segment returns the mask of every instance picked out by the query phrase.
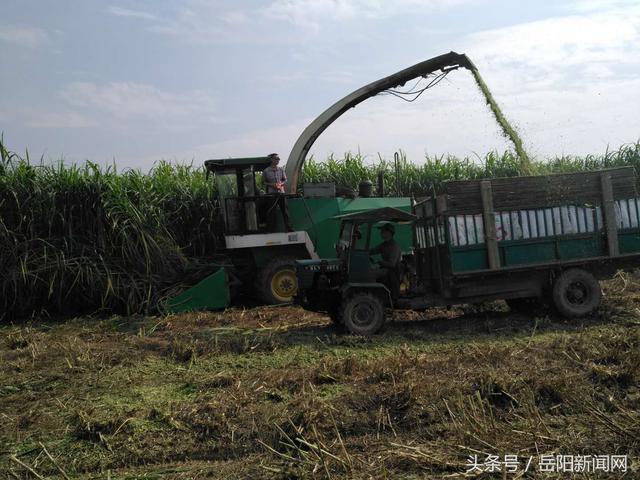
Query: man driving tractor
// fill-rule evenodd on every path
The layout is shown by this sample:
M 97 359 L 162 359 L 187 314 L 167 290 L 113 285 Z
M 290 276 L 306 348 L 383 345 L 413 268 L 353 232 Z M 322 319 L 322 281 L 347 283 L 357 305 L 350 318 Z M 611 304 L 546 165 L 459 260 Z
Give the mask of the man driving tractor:
M 375 277 L 388 288 L 391 294 L 392 300 L 396 301 L 400 292 L 400 265 L 402 253 L 401 248 L 394 238 L 395 232 L 395 226 L 391 223 L 386 223 L 378 227 L 382 236 L 383 242 L 370 250 L 370 255 L 380 254 L 382 258 L 379 264 L 381 268 Z

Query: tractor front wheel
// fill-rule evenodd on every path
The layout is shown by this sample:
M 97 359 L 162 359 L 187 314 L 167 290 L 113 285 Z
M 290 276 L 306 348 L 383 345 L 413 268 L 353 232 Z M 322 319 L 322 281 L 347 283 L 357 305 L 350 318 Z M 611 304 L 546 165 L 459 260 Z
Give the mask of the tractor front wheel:
M 379 297 L 373 294 L 364 292 L 357 292 L 344 299 L 340 307 L 340 317 L 346 329 L 353 334 L 366 336 L 375 334 L 383 327 L 384 323 L 385 310 L 383 303 Z
M 295 269 L 295 259 L 291 257 L 277 257 L 264 265 L 258 274 L 257 281 L 257 288 L 260 297 L 266 304 L 274 304 L 291 303 L 297 291 L 297 281 Z

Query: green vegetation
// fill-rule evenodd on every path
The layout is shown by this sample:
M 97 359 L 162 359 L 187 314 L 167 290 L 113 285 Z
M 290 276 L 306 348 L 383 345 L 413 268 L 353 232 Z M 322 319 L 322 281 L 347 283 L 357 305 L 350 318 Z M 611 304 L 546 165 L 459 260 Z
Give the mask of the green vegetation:
M 328 318 L 292 307 L 266 307 L 158 317 L 113 317 L 101 320 L 81 318 L 59 322 L 34 321 L 16 326 L 0 325 L 0 470 L 10 478 L 120 479 L 125 478 L 462 478 L 470 455 L 520 455 L 520 474 L 529 456 L 533 457 L 529 478 L 534 478 L 540 455 L 629 455 L 629 478 L 637 476 L 640 451 L 640 277 L 622 274 L 604 284 L 606 300 L 596 316 L 572 323 L 552 315 L 535 319 L 508 311 L 502 301 L 479 308 L 433 310 L 424 315 L 397 312 L 383 334 L 371 338 L 337 335 Z
M 97 311 L 132 313 L 152 312 L 171 287 L 191 275 L 200 278 L 215 261 L 215 195 L 213 181 L 206 182 L 204 169 L 199 166 L 179 166 L 159 161 L 148 174 L 133 170 L 117 171 L 115 167 L 103 168 L 90 162 L 81 166 L 59 163 L 47 164 L 11 153 L 0 140 L 0 320 L 41 314 L 45 311 L 52 315 Z M 525 170 L 519 157 L 510 152 L 488 154 L 483 158 L 428 157 L 424 163 L 411 163 L 402 155 L 399 172 L 400 194 L 427 195 L 446 180 L 585 170 L 627 165 L 640 167 L 640 142 L 599 156 L 563 157 L 528 162 Z M 382 159 L 369 163 L 362 156 L 347 154 L 342 159 L 330 158 L 325 162 L 308 160 L 300 182 L 332 181 L 355 188 L 362 179 L 375 180 L 378 172 L 383 170 L 389 196 L 396 194 L 396 175 L 393 163 Z
M 529 160 L 524 167 L 517 155 L 510 151 L 502 153 L 490 152 L 483 157 L 461 159 L 452 155 L 427 156 L 424 162 L 410 162 L 402 152 L 400 158 L 399 179 L 400 193 L 418 196 L 432 194 L 432 184 L 437 189 L 445 181 L 533 175 L 543 175 L 552 173 L 584 171 L 625 166 L 632 166 L 640 173 L 640 143 L 623 145 L 619 150 L 607 151 L 603 155 L 567 156 L 536 160 Z M 366 178 L 375 181 L 380 170 L 384 172 L 386 191 L 388 195 L 396 195 L 396 176 L 394 163 L 381 157 L 372 162 L 366 160 L 362 155 L 347 153 L 341 158 L 330 156 L 326 161 L 319 161 L 312 158 L 305 163 L 302 182 L 334 181 L 339 184 L 356 187 L 359 181 Z
M 41 309 L 69 313 L 100 309 L 123 312 L 147 311 L 155 306 L 164 289 L 181 280 L 200 259 L 205 259 L 215 251 L 213 193 L 212 182 L 206 182 L 202 169 L 159 162 L 147 175 L 133 169 L 118 173 L 114 166 L 104 169 L 88 161 L 84 166 L 35 163 L 9 152 L 0 143 L 0 266 L 2 273 L 0 284 L 0 316 L 23 316 L 38 313 Z

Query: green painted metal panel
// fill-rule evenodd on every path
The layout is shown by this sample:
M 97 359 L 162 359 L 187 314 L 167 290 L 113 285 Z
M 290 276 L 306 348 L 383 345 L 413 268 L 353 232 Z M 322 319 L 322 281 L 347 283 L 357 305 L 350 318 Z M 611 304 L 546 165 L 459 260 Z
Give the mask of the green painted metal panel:
M 551 240 L 521 244 L 513 243 L 500 248 L 501 258 L 501 264 L 504 266 L 510 266 L 528 264 L 549 262 L 554 260 L 556 255 L 555 248 L 555 243 L 552 238 Z
M 371 264 L 368 251 L 358 250 L 351 250 L 349 257 L 349 279 L 355 282 L 368 282 L 372 281 L 371 274 Z
M 230 294 L 227 281 L 225 269 L 221 268 L 220 270 L 202 280 L 198 283 L 167 302 L 167 310 L 172 313 L 187 312 L 187 311 L 215 309 L 225 309 L 230 303 Z
M 563 238 L 558 240 L 558 260 L 565 260 L 585 258 L 601 256 L 606 254 L 602 240 L 598 237 L 590 237 L 586 238 Z
M 628 231 L 623 233 L 619 232 L 618 235 L 619 245 L 619 249 L 621 254 L 629 253 L 633 253 L 640 252 L 640 232 L 636 230 L 634 231 Z
M 580 236 L 550 237 L 533 240 L 529 239 L 503 242 L 498 244 L 501 263 L 503 267 L 551 262 L 558 261 L 597 257 L 606 255 L 605 243 L 603 237 L 598 235 Z M 459 272 L 476 270 L 488 268 L 484 244 L 480 246 L 458 247 L 451 249 L 453 272 Z M 621 253 L 632 253 L 640 251 L 640 234 L 637 232 L 619 235 Z
M 460 272 L 474 270 L 484 269 L 488 268 L 487 254 L 485 248 L 466 248 L 464 249 L 452 249 L 451 256 L 452 268 L 453 272 Z

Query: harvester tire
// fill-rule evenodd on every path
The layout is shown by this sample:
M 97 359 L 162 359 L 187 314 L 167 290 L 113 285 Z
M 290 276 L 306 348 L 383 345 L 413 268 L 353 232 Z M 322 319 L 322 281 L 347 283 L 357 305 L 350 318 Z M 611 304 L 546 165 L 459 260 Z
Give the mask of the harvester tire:
M 291 303 L 297 290 L 297 280 L 295 270 L 295 258 L 286 256 L 281 256 L 273 259 L 261 268 L 258 273 L 256 283 L 258 294 L 263 301 L 268 304 L 276 304 Z
M 377 296 L 371 293 L 363 292 L 357 292 L 344 299 L 340 307 L 340 316 L 345 328 L 352 334 L 367 336 L 372 335 L 380 331 L 384 324 L 385 316 L 385 309 L 382 300 Z
M 553 285 L 552 295 L 554 304 L 559 313 L 568 318 L 577 318 L 582 317 L 591 313 L 598 307 L 601 301 L 602 294 L 600 285 L 597 279 L 590 273 L 582 269 L 574 268 L 562 272 Z

